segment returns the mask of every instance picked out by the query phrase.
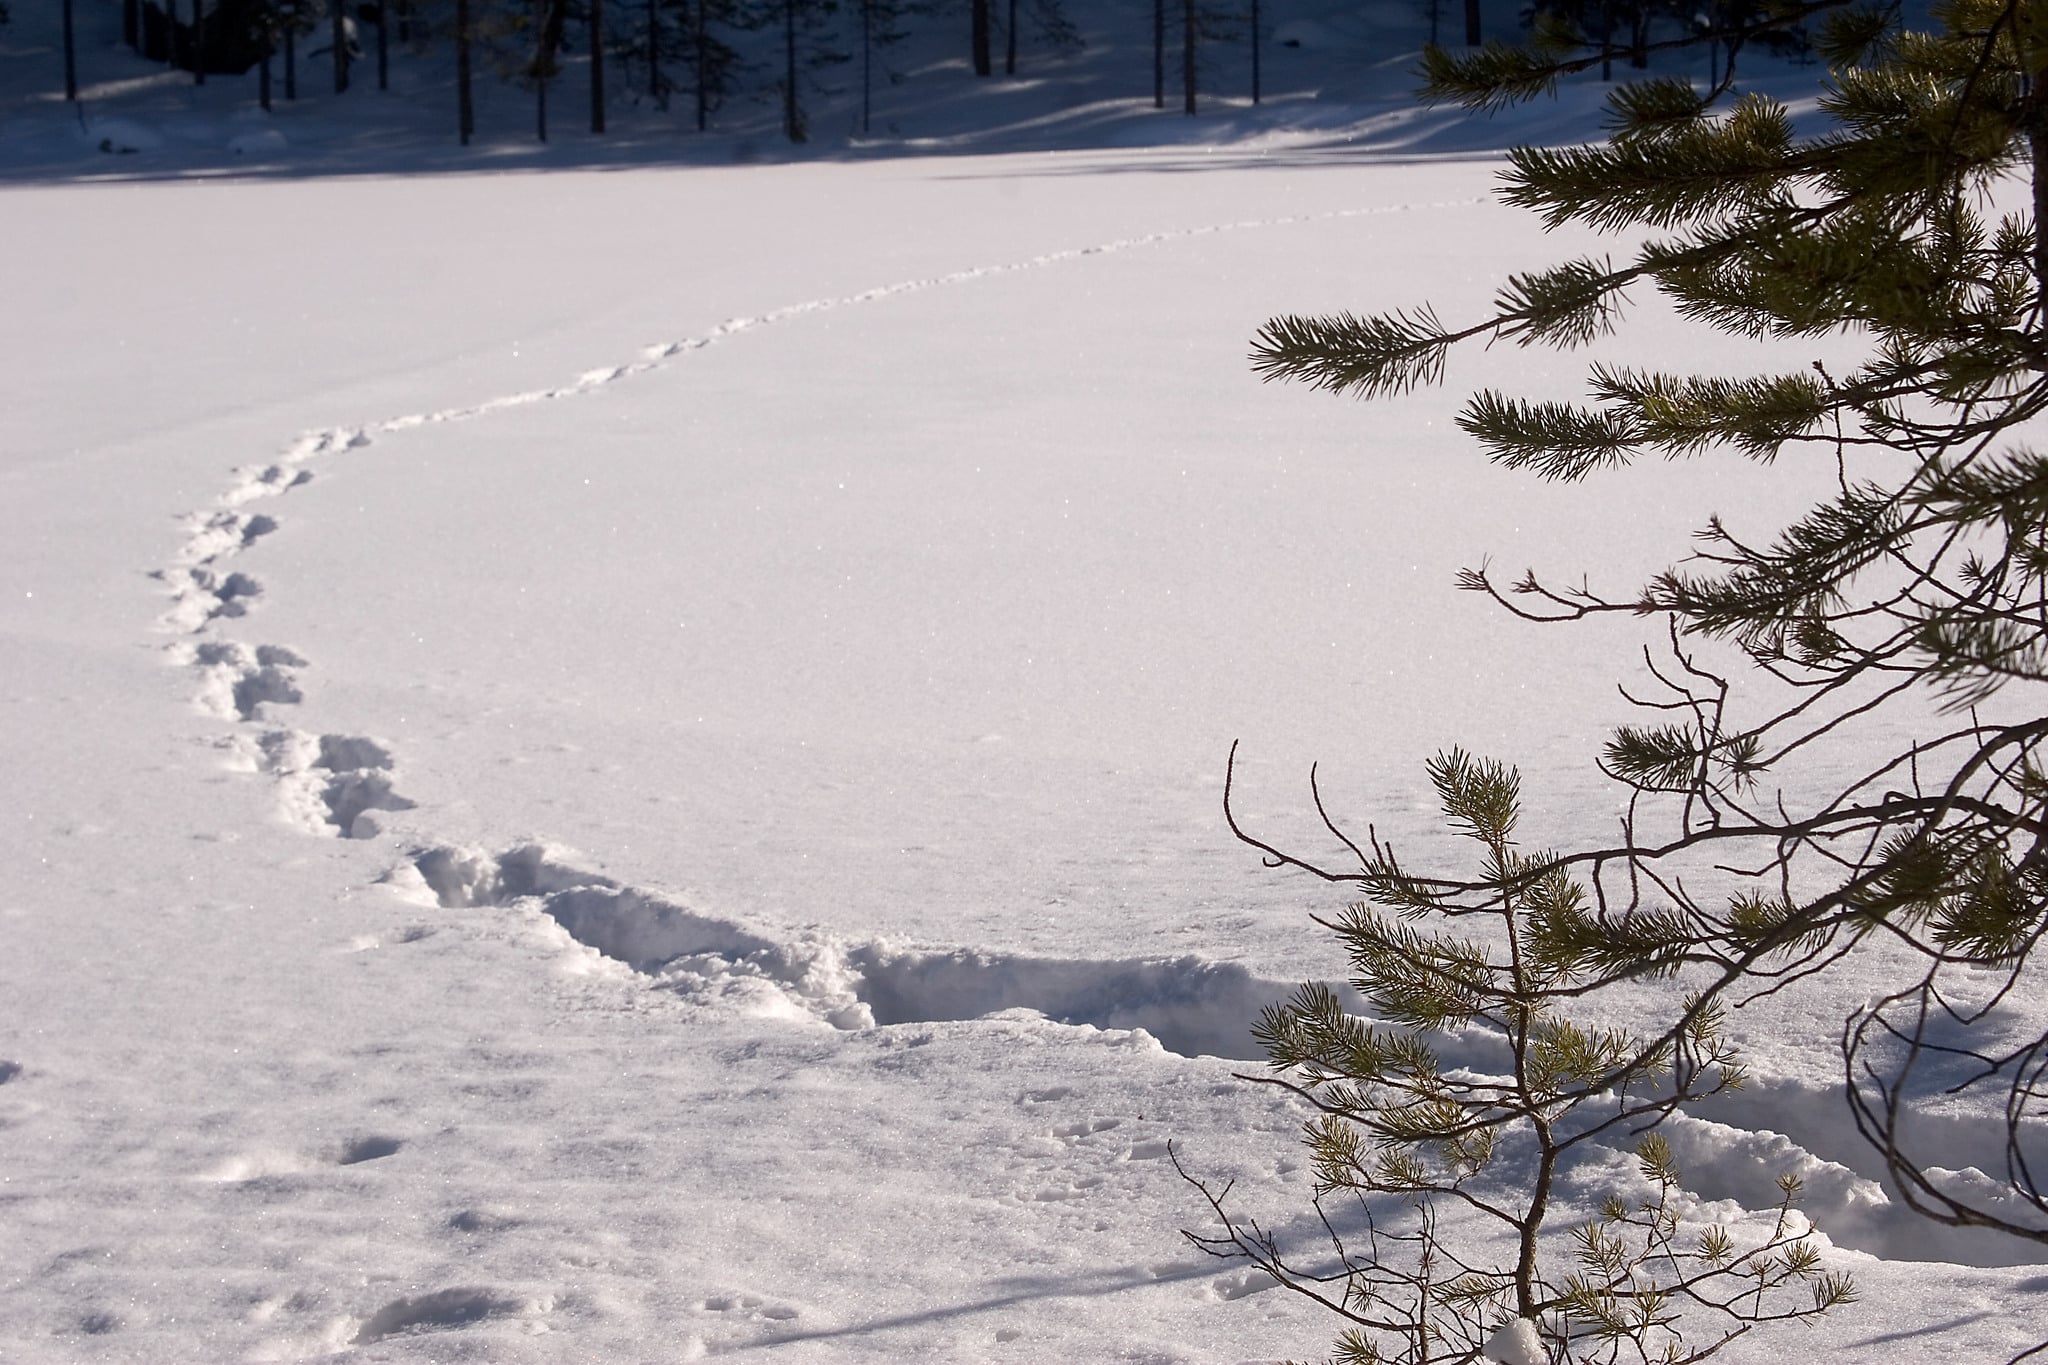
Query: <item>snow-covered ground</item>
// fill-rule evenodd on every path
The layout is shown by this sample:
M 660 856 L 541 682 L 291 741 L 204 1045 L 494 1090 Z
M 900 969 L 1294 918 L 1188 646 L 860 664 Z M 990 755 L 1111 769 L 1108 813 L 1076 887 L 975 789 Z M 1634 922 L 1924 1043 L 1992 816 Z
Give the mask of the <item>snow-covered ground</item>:
M 1829 472 L 1660 466 L 1561 491 L 1490 469 L 1449 422 L 1459 394 L 1480 381 L 1563 389 L 1584 359 L 1504 350 L 1465 358 L 1448 390 L 1364 408 L 1257 383 L 1243 353 L 1270 314 L 1420 303 L 1468 315 L 1505 275 L 1578 246 L 1487 199 L 1504 138 L 1585 126 L 1586 94 L 1505 127 L 1329 99 L 1190 122 L 1112 100 L 1020 151 L 843 146 L 832 158 L 733 166 L 734 139 L 682 160 L 567 138 L 544 156 L 489 142 L 458 163 L 415 106 L 364 146 L 300 132 L 352 126 L 312 100 L 288 135 L 247 142 L 249 86 L 114 71 L 87 114 L 155 146 L 124 157 L 72 137 L 24 73 L 41 48 L 14 31 L 0 280 L 9 393 L 0 421 L 0 1079 L 0 1362 L 356 1360 L 1246 1361 L 1319 1353 L 1334 1328 L 1306 1304 L 1181 1242 L 1206 1213 L 1166 1146 L 1292 1237 L 1310 1235 L 1298 1110 L 1243 1081 L 1257 1007 L 1342 961 L 1305 917 L 1342 894 L 1261 866 L 1222 823 L 1223 762 L 1241 741 L 1239 813 L 1277 841 L 1316 847 L 1305 773 L 1316 758 L 1338 812 L 1417 850 L 1440 845 L 1421 763 L 1452 742 L 1522 765 L 1535 843 L 1599 836 L 1615 806 L 1589 761 L 1636 646 L 1633 628 L 1519 628 L 1450 582 L 1482 556 L 1625 585 L 1664 565 L 1708 510 L 1765 525 Z M 2048 1276 L 2023 1246 L 1929 1228 L 1888 1202 L 1834 1092 L 1839 1002 L 1814 992 L 1737 1016 L 1758 1083 L 1674 1134 L 1701 1217 L 1741 1221 L 1789 1168 L 1866 1298 L 1822 1325 L 1744 1341 L 1732 1359 L 2000 1360 L 2048 1336 Z M 1625 344 L 1704 367 L 1754 361 L 1645 308 Z M 1954 1165 L 1989 1164 L 1992 1117 L 1945 1118 Z M 205 175 L 253 147 L 269 156 L 259 176 Z M 357 175 L 384 146 L 415 175 Z

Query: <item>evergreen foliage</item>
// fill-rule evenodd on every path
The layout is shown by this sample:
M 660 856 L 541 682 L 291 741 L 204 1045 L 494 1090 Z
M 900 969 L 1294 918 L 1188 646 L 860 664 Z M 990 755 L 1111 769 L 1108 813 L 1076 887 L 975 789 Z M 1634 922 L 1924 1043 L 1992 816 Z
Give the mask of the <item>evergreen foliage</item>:
M 1625 612 L 1661 622 L 1666 650 L 1639 702 L 1655 719 L 1615 731 L 1600 757 L 1628 810 L 1619 843 L 1532 857 L 1493 847 L 1482 875 L 1415 879 L 1372 844 L 1354 867 L 1324 868 L 1259 843 L 1274 859 L 1357 884 L 1398 914 L 1496 917 L 1501 931 L 1484 945 L 1431 938 L 1363 913 L 1330 924 L 1359 950 L 1360 985 L 1390 1019 L 1424 1031 L 1470 1017 L 1525 1043 L 1497 1111 L 1533 1126 L 1545 1110 L 1536 1042 L 1552 1024 L 1542 992 L 1574 972 L 1578 995 L 1623 978 L 1683 971 L 1696 993 L 1660 1034 L 1593 1051 L 1591 1068 L 1542 1063 L 1588 1091 L 1632 1084 L 1653 1057 L 1679 1058 L 1724 1005 L 1827 971 L 1848 953 L 1898 972 L 1881 998 L 1845 1005 L 1842 1049 L 1850 1109 L 1907 1202 L 1933 1219 L 2048 1243 L 2042 1128 L 2048 1037 L 2015 1006 L 2043 989 L 2035 948 L 2048 928 L 2048 520 L 2048 458 L 2029 444 L 2047 399 L 2048 9 L 2036 0 L 1943 0 L 1928 32 L 1905 31 L 1894 7 L 1766 2 L 1717 10 L 1709 37 L 1729 51 L 1806 23 L 1828 68 L 1820 131 L 1803 135 L 1774 101 L 1662 78 L 1616 89 L 1603 143 L 1513 152 L 1501 193 L 1550 225 L 1578 224 L 1638 240 L 1623 260 L 1575 260 L 1509 280 L 1485 318 L 1452 327 L 1422 304 L 1379 315 L 1275 318 L 1254 342 L 1259 372 L 1372 399 L 1441 381 L 1448 349 L 1468 339 L 1579 347 L 1621 326 L 1629 289 L 1656 288 L 1684 316 L 1792 359 L 1734 379 L 1595 365 L 1578 403 L 1479 392 L 1459 420 L 1499 464 L 1572 481 L 1648 456 L 1824 461 L 1835 488 L 1762 539 L 1709 519 L 1686 563 L 1619 595 L 1467 570 L 1460 582 L 1532 621 Z M 1474 1092 L 1305 994 L 1264 1026 L 1276 1062 L 1330 1117 L 1322 1152 L 1348 1140 L 1375 1173 L 1388 1145 L 1438 1144 L 1424 1193 L 1463 1197 L 1457 1144 L 1492 1130 Z M 1533 97 L 1602 60 L 1567 23 L 1543 22 L 1529 47 L 1428 54 L 1426 97 L 1484 111 Z M 1910 1114 L 1933 1093 L 2005 1117 L 2005 1157 L 1990 1193 L 1938 1179 L 1914 1148 Z M 1840 332 L 1864 344 L 1862 361 L 1839 375 L 1801 353 L 1801 341 Z M 1557 1304 L 1532 1287 L 1554 1355 L 1577 1339 Z M 1853 776 L 1814 796 L 1812 759 L 1823 752 Z M 1452 807 L 1445 810 L 1474 837 L 1494 826 Z
M 1262 1014 L 1254 1029 L 1280 1084 L 1315 1109 L 1304 1131 L 1313 1166 L 1316 1212 L 1335 1249 L 1335 1265 L 1309 1268 L 1197 1180 L 1223 1232 L 1188 1236 L 1215 1256 L 1241 1257 L 1347 1320 L 1333 1357 L 1346 1365 L 1473 1359 L 1503 1331 L 1526 1331 L 1552 1359 L 1700 1361 L 1761 1322 L 1812 1318 L 1855 1299 L 1853 1281 L 1824 1267 L 1811 1226 L 1794 1208 L 1799 1182 L 1787 1175 L 1775 1223 L 1760 1237 L 1681 1217 L 1680 1170 L 1656 1125 L 1674 1110 L 1741 1087 L 1745 1076 L 1715 1000 L 1688 997 L 1667 1032 L 1648 1035 L 1581 1022 L 1571 1013 L 1578 998 L 1626 975 L 1674 976 L 1684 963 L 1672 915 L 1645 906 L 1610 918 L 1554 854 L 1519 849 L 1520 775 L 1453 749 L 1428 765 L 1447 825 L 1479 848 L 1479 872 L 1454 879 L 1415 875 L 1376 839 L 1361 849 L 1354 878 L 1366 899 L 1320 924 L 1341 939 L 1372 1021 L 1352 1015 L 1331 988 L 1313 981 Z M 1637 1169 L 1632 1199 L 1616 1192 L 1564 1240 L 1550 1227 L 1558 1178 L 1595 1145 L 1633 1145 Z

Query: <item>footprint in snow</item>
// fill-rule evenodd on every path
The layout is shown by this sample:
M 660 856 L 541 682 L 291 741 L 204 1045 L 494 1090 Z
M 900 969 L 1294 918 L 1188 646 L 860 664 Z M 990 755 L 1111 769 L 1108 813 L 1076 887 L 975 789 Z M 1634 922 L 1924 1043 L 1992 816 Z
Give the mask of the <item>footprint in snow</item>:
M 1060 1125 L 1051 1130 L 1050 1136 L 1072 1142 L 1079 1142 L 1102 1132 L 1112 1131 L 1122 1126 L 1122 1119 L 1092 1117 L 1081 1121 Z
M 237 480 L 222 500 L 232 506 L 264 497 L 276 496 L 310 482 L 315 476 L 311 470 L 296 467 L 295 462 L 282 462 L 236 471 Z
M 342 1166 L 352 1166 L 389 1157 L 403 1149 L 403 1140 L 383 1135 L 368 1135 L 345 1142 L 339 1152 L 335 1164 Z
M 382 831 L 370 812 L 412 810 L 417 804 L 397 792 L 390 770 L 394 762 L 388 746 L 368 737 L 330 734 L 314 737 L 303 732 L 286 730 L 266 733 L 254 742 L 255 766 L 278 777 L 280 809 L 286 820 L 310 833 L 356 839 L 372 838 Z
M 701 1311 L 724 1314 L 734 1314 L 765 1321 L 789 1321 L 798 1317 L 798 1310 L 749 1293 L 737 1293 L 709 1297 L 698 1304 Z
M 182 633 L 195 633 L 217 620 L 244 616 L 264 591 L 260 580 L 239 571 L 222 575 L 207 564 L 183 569 L 155 571 L 152 576 L 171 585 L 172 607 L 164 613 L 159 622 L 164 630 Z
M 1279 1287 L 1278 1281 L 1264 1271 L 1248 1268 L 1217 1277 L 1198 1290 L 1198 1297 L 1225 1302 L 1234 1301 Z
M 234 641 L 206 641 L 184 653 L 201 677 L 201 686 L 195 700 L 201 709 L 220 718 L 245 722 L 260 719 L 265 705 L 292 705 L 304 699 L 293 670 L 306 666 L 306 660 L 286 647 L 270 645 L 251 647 Z
M 358 1328 L 351 1345 L 369 1345 L 397 1335 L 461 1329 L 496 1317 L 520 1314 L 529 1307 L 520 1300 L 484 1288 L 448 1288 L 421 1295 L 398 1298 L 384 1305 Z
M 276 531 L 280 523 L 267 514 L 224 510 L 212 513 L 196 513 L 186 520 L 189 535 L 179 560 L 188 565 L 204 565 L 247 548 L 259 539 Z
M 349 1139 L 332 1148 L 314 1152 L 272 1149 L 255 1150 L 228 1159 L 200 1178 L 223 1184 L 243 1184 L 254 1181 L 312 1174 L 320 1170 L 361 1165 L 393 1156 L 405 1147 L 403 1140 L 386 1135 L 368 1134 Z

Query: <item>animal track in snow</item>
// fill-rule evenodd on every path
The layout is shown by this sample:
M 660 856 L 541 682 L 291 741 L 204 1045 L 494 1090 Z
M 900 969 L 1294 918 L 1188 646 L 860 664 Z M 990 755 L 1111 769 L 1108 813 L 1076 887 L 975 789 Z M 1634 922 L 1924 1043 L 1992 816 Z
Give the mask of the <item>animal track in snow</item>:
M 577 940 L 665 985 L 714 994 L 721 983 L 743 978 L 780 989 L 788 1001 L 840 1028 L 978 1018 L 1022 1010 L 1063 1023 L 1148 1032 L 1170 1052 L 1261 1058 L 1247 1026 L 1260 1007 L 1288 993 L 1285 983 L 1259 980 L 1237 966 L 1194 959 L 1083 961 L 970 951 L 912 952 L 885 945 L 820 942 L 786 945 L 577 867 L 563 855 L 542 845 L 523 845 L 498 855 L 454 848 L 424 850 L 405 868 L 447 908 L 535 903 Z M 1760 1080 L 1734 1098 L 1704 1108 L 1746 1122 L 1740 1130 L 1680 1115 L 1672 1129 L 1691 1192 L 1758 1210 L 1775 1202 L 1774 1178 L 1781 1169 L 1801 1174 L 1808 1186 L 1807 1209 L 1839 1244 L 1899 1259 L 1941 1259 L 1981 1265 L 2016 1264 L 2035 1258 L 2027 1243 L 1972 1230 L 1936 1237 L 1871 1180 L 1828 1156 L 1858 1142 L 1833 1091 L 1788 1080 Z M 1149 1133 L 1126 1139 L 1118 1118 L 1087 1116 L 1051 1125 L 1027 1156 L 1054 1160 L 1087 1146 L 1118 1162 L 1157 1161 L 1167 1155 L 1165 1141 Z M 1069 1173 L 1020 1196 L 1031 1203 L 1080 1199 L 1106 1182 L 1098 1170 Z M 1443 1061 L 1495 1072 L 1501 1062 L 1476 1041 L 1444 1039 Z M 1997 1138 L 1995 1119 L 1986 1119 L 1944 1149 L 1970 1152 Z M 1043 1106 L 1073 1097 L 1071 1088 L 1054 1087 L 1022 1095 L 1020 1103 Z
M 815 938 L 786 944 L 697 912 L 670 898 L 579 868 L 559 849 L 528 843 L 497 854 L 469 848 L 439 847 L 418 851 L 386 880 L 415 886 L 446 909 L 534 903 L 574 939 L 674 990 L 697 996 L 735 995 L 760 988 L 839 1028 L 975 1019 L 1018 1009 L 1060 1023 L 1148 1034 L 1169 1052 L 1248 1058 L 1264 1057 L 1249 1032 L 1259 1009 L 1287 992 L 1285 983 L 1257 979 L 1240 966 L 1195 958 L 1095 960 L 1042 958 L 967 950 L 933 952 Z
M 308 1175 L 323 1171 L 365 1164 L 394 1155 L 404 1147 L 402 1139 L 380 1134 L 368 1134 L 347 1139 L 333 1146 L 317 1150 L 267 1148 L 248 1151 L 221 1162 L 200 1178 L 223 1184 L 240 1184 L 263 1179 Z
M 345 1166 L 356 1165 L 385 1158 L 394 1155 L 403 1148 L 404 1144 L 400 1139 L 381 1135 L 367 1135 L 344 1143 L 336 1160 L 337 1165 Z
M 445 1224 L 450 1230 L 467 1234 L 479 1234 L 503 1231 L 518 1226 L 518 1220 L 477 1209 L 463 1209 L 449 1216 Z
M 401 1297 L 382 1306 L 356 1330 L 351 1345 L 369 1345 L 397 1335 L 460 1329 L 493 1318 L 546 1310 L 547 1306 L 528 1302 L 483 1288 L 450 1288 L 412 1297 Z
M 159 619 L 164 629 L 194 634 L 215 620 L 242 616 L 263 591 L 261 581 L 240 571 L 223 575 L 207 565 L 158 571 L 158 579 L 172 584 L 173 606 Z
M 703 334 L 642 347 L 633 361 L 588 368 L 566 385 L 505 395 L 473 404 L 393 417 L 364 425 L 303 432 L 273 460 L 237 467 L 215 506 L 186 518 L 186 537 L 170 566 L 153 574 L 168 586 L 173 605 L 159 618 L 162 627 L 203 640 L 183 656 L 200 674 L 199 704 L 224 720 L 257 723 L 265 707 L 303 702 L 304 695 L 292 671 L 305 661 L 276 646 L 251 647 L 212 635 L 219 623 L 241 617 L 264 592 L 260 579 L 222 565 L 280 527 L 276 517 L 244 509 L 257 500 L 279 498 L 313 479 L 311 461 L 372 444 L 378 436 L 478 418 L 505 410 L 593 393 L 622 380 L 663 367 L 674 359 L 754 330 L 833 309 L 882 301 L 892 297 L 1213 234 L 1456 206 L 1482 201 L 1466 200 L 1433 204 L 1387 205 L 1173 229 L 869 288 L 852 294 L 808 300 L 756 315 L 730 318 Z M 293 771 L 280 798 L 291 818 L 311 832 L 366 837 L 378 832 L 370 811 L 412 808 L 391 786 L 384 764 L 324 765 L 330 776 L 313 780 L 306 767 Z
M 1219 1301 L 1233 1301 L 1279 1287 L 1279 1282 L 1266 1272 L 1258 1269 L 1241 1269 L 1213 1278 L 1200 1291 L 1202 1296 Z
M 299 731 L 270 731 L 253 740 L 252 766 L 278 778 L 279 808 L 285 819 L 310 833 L 356 839 L 371 838 L 382 831 L 372 812 L 413 810 L 417 804 L 397 792 L 391 773 L 393 759 L 386 745 L 369 738 L 328 734 L 316 738 Z
M 199 673 L 200 687 L 195 700 L 202 709 L 223 719 L 247 722 L 261 719 L 263 706 L 274 704 L 295 704 L 304 697 L 297 683 L 295 669 L 306 666 L 306 661 L 289 648 L 272 645 L 248 646 L 236 641 L 208 640 L 186 648 L 181 655 Z
M 791 1321 L 799 1316 L 799 1311 L 795 1308 L 773 1302 L 758 1295 L 741 1293 L 710 1296 L 697 1305 L 701 1311 L 724 1314 L 737 1314 L 763 1320 L 782 1322 Z
M 189 534 L 180 556 L 180 561 L 191 566 L 209 564 L 245 549 L 259 539 L 276 531 L 279 525 L 273 517 L 258 513 L 247 513 L 229 509 L 207 514 L 195 514 L 187 523 Z

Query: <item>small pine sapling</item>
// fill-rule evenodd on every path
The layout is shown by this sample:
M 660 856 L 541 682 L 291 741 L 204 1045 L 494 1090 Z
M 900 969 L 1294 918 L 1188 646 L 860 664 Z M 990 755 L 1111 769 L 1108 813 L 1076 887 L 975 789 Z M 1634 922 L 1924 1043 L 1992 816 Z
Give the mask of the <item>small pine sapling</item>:
M 1313 981 L 1262 1013 L 1254 1029 L 1272 1070 L 1246 1079 L 1284 1088 L 1314 1109 L 1303 1131 L 1312 1159 L 1317 1237 L 1312 1261 L 1226 1202 L 1230 1194 L 1181 1171 L 1204 1195 L 1222 1231 L 1186 1234 L 1197 1247 L 1218 1257 L 1241 1258 L 1348 1321 L 1333 1354 L 1344 1365 L 1408 1365 L 1430 1360 L 1698 1362 L 1763 1323 L 1814 1318 L 1855 1298 L 1850 1277 L 1826 1270 L 1789 1176 L 1774 1223 L 1762 1233 L 1688 1223 L 1672 1148 L 1655 1127 L 1676 1109 L 1740 1087 L 1744 1073 L 1715 1000 L 1689 995 L 1655 1034 L 1590 1025 L 1572 1016 L 1600 991 L 1625 979 L 1676 978 L 1684 964 L 1666 925 L 1650 910 L 1611 919 L 1595 913 L 1584 888 L 1553 855 L 1519 849 L 1520 774 L 1454 748 L 1428 765 L 1449 828 L 1480 847 L 1478 870 L 1449 879 L 1412 874 L 1374 834 L 1362 848 L 1325 819 L 1357 856 L 1362 901 L 1318 923 L 1340 939 L 1372 1020 L 1350 1013 L 1335 989 Z M 1633 1147 L 1639 1198 L 1619 1187 L 1569 1233 L 1561 1229 L 1560 1177 L 1613 1160 L 1615 1147 Z M 1293 861 L 1243 832 L 1238 836 L 1283 862 Z

